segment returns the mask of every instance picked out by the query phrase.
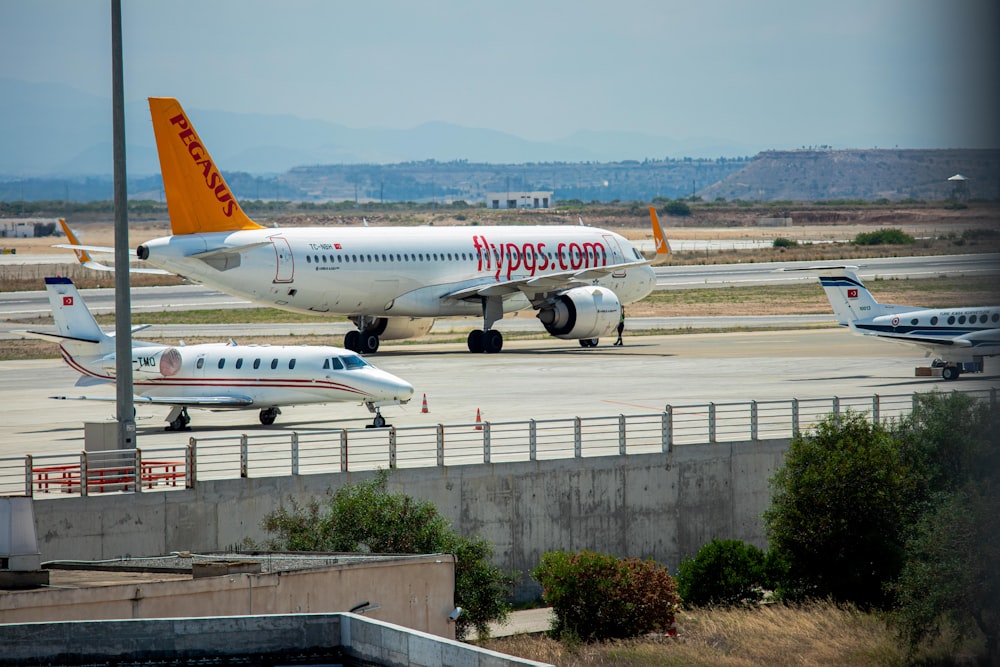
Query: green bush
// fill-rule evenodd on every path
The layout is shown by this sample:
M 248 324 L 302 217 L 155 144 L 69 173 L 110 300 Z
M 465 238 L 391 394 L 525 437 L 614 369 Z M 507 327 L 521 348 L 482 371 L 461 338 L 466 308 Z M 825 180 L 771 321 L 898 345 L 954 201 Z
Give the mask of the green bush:
M 417 500 L 403 494 L 392 494 L 387 491 L 388 473 L 380 469 L 374 478 L 340 488 L 322 502 L 314 498 L 303 506 L 290 499 L 290 508 L 281 507 L 265 516 L 262 527 L 274 536 L 266 543 L 269 549 L 295 551 L 400 553 L 450 553 L 456 556 L 455 603 L 465 610 L 456 622 L 456 636 L 462 640 L 470 627 L 475 627 L 480 636 L 489 636 L 489 623 L 505 621 L 510 609 L 507 599 L 514 578 L 489 563 L 494 551 L 492 545 L 480 538 L 466 538 L 455 532 L 431 503 Z
M 691 215 L 691 209 L 685 202 L 677 200 L 678 201 L 672 201 L 664 206 L 663 211 L 667 215 L 680 217 L 689 216 Z
M 783 237 L 778 237 L 773 240 L 772 245 L 773 248 L 783 248 L 794 247 L 798 245 L 797 241 Z
M 771 587 L 767 571 L 767 561 L 764 551 L 754 546 L 734 539 L 714 540 L 700 548 L 695 558 L 686 559 L 680 563 L 677 576 L 678 592 L 685 603 L 696 606 L 734 606 L 758 603 L 763 598 L 764 590 Z
M 675 582 L 666 569 L 649 560 L 625 559 L 584 550 L 577 553 L 558 551 L 546 553 L 532 575 L 543 586 L 543 600 L 552 607 L 555 617 L 551 633 L 557 638 L 593 641 L 640 636 L 652 632 L 670 632 L 680 603 Z
M 901 230 L 888 228 L 884 228 L 873 232 L 864 232 L 857 234 L 853 242 L 856 245 L 862 245 L 866 246 L 875 245 L 908 245 L 914 243 L 915 239 Z

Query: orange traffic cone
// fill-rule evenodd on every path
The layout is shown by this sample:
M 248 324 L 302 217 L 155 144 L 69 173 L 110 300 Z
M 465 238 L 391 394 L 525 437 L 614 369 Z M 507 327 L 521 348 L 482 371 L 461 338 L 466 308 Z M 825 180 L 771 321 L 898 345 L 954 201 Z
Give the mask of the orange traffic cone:
M 428 413 L 429 411 L 427 401 L 426 393 L 423 394 L 423 399 L 421 413 Z
M 476 421 L 475 430 L 483 430 L 481 415 L 479 407 L 477 411 L 475 422 Z

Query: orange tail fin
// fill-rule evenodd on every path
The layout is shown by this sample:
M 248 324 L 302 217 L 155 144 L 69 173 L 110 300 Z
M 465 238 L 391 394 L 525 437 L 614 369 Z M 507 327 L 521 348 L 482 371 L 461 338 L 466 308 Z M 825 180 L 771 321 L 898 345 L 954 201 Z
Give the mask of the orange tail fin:
M 75 234 L 63 218 L 59 218 L 59 222 L 65 235 L 70 244 L 76 246 L 81 245 Z M 80 248 L 72 248 L 75 254 L 79 263 L 84 264 L 93 261 L 88 251 Z
M 262 228 L 244 213 L 178 101 L 172 98 L 148 98 L 172 230 L 174 235 L 254 229 Z
M 649 208 L 655 246 L 655 256 L 654 260 L 661 260 L 665 259 L 670 255 L 671 251 L 668 240 L 664 234 L 657 215 L 655 207 L 651 206 Z

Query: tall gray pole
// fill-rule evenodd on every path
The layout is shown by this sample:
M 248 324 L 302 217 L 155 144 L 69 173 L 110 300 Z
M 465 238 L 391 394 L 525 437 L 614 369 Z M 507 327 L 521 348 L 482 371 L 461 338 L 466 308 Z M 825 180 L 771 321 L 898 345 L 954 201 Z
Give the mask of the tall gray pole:
M 115 236 L 115 254 L 116 389 L 118 432 L 117 449 L 133 449 L 137 447 L 133 399 L 132 356 L 129 255 L 125 134 L 121 11 L 121 0 L 112 0 L 113 136 Z

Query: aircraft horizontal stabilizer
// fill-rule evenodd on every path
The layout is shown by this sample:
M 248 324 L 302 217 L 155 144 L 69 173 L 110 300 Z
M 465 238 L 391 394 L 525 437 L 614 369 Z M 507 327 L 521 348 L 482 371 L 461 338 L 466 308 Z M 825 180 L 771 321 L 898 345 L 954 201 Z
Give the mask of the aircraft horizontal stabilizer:
M 12 332 L 23 336 L 57 343 L 61 343 L 67 341 L 72 341 L 99 344 L 99 340 L 91 338 L 77 337 L 52 333 L 40 332 L 26 330 L 22 331 L 16 331 Z

